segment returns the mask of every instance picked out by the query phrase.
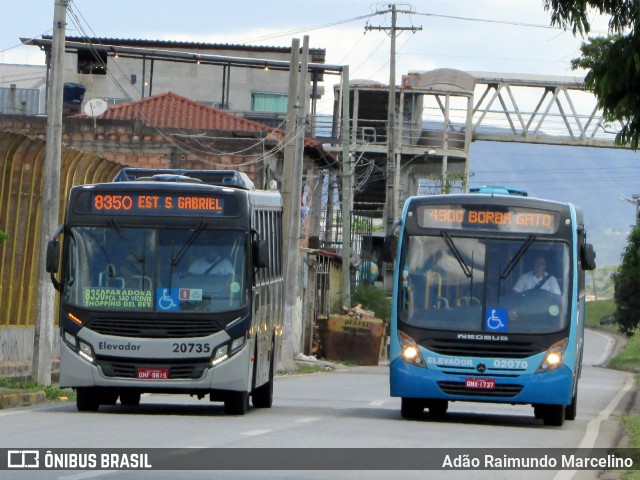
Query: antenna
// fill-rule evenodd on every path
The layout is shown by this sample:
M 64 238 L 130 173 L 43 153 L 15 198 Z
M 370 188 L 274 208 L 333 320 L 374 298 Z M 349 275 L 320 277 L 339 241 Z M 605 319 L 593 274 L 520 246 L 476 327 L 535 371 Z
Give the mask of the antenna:
M 103 114 L 107 109 L 107 102 L 102 99 L 96 98 L 88 101 L 85 105 L 83 109 L 84 113 L 93 118 L 95 118 Z

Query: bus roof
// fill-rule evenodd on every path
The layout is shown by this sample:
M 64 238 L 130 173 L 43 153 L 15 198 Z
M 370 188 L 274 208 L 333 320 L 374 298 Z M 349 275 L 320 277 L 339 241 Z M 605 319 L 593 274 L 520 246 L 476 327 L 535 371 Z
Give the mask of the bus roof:
M 528 196 L 528 192 L 526 190 L 510 187 L 502 186 L 498 186 L 484 185 L 486 186 L 470 187 L 469 189 L 469 193 L 477 193 L 497 195 L 505 195 L 524 196 Z
M 255 185 L 245 173 L 233 170 L 194 170 L 172 169 L 124 168 L 117 173 L 112 182 L 134 181 L 138 180 L 180 182 L 190 179 L 209 185 L 228 187 L 233 187 L 248 190 L 255 190 Z

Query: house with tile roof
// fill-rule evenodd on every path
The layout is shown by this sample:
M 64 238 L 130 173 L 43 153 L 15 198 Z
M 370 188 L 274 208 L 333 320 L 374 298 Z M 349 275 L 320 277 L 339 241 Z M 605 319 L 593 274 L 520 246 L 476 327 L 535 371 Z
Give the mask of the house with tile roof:
M 107 38 L 98 37 L 92 38 L 67 36 L 64 63 L 64 82 L 82 85 L 85 90 L 79 112 L 88 99 L 103 98 L 110 104 L 126 103 L 157 94 L 171 91 L 207 105 L 235 112 L 245 112 L 258 118 L 269 118 L 286 112 L 288 86 L 288 69 L 266 68 L 261 65 L 241 65 L 240 59 L 254 60 L 259 59 L 289 62 L 291 57 L 291 47 L 260 46 L 159 40 Z M 41 47 L 50 56 L 51 36 L 44 36 L 40 39 L 20 39 L 26 44 Z M 314 99 L 320 98 L 323 92 L 322 74 L 310 79 Z M 309 48 L 309 62 L 316 63 L 325 63 L 325 49 Z M 209 61 L 213 55 L 221 61 Z M 238 59 L 232 62 L 224 59 Z

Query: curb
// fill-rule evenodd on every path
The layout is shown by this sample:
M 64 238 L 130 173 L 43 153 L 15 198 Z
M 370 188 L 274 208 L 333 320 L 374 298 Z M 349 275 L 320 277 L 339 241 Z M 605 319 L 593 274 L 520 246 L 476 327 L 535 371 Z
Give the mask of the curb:
M 14 393 L 9 391 L 11 393 L 0 393 L 0 409 L 2 409 L 39 404 L 47 402 L 47 398 L 45 393 L 41 391 L 33 392 L 27 392 L 23 393 L 19 392 Z

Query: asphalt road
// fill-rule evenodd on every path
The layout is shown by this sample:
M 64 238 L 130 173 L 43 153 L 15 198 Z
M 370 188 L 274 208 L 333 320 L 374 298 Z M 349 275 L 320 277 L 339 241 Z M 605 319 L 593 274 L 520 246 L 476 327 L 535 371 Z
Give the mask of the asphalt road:
M 632 386 L 632 377 L 628 374 L 598 367 L 611 351 L 611 339 L 599 333 L 587 332 L 577 418 L 560 428 L 546 427 L 534 417 L 532 407 L 460 402 L 451 403 L 448 414 L 442 419 L 434 419 L 426 412 L 420 421 L 401 420 L 399 399 L 388 397 L 388 366 L 358 367 L 326 373 L 276 377 L 273 409 L 251 409 L 247 415 L 239 417 L 226 416 L 221 405 L 181 395 L 145 395 L 139 407 L 103 406 L 95 413 L 79 413 L 71 402 L 0 411 L 0 448 L 182 448 L 255 448 L 274 447 L 291 448 L 291 455 L 295 455 L 295 448 L 398 448 L 451 449 L 484 447 L 501 451 L 508 448 L 541 448 L 549 450 L 571 447 L 607 447 L 616 445 L 620 431 L 616 417 L 623 409 Z M 394 472 L 370 470 L 356 471 L 217 471 L 60 471 L 0 472 L 0 478 L 76 479 L 91 478 L 239 478 L 385 478 L 400 474 L 405 478 L 464 478 L 575 479 L 596 478 L 598 471 L 429 471 Z M 245 461 L 250 465 L 255 451 L 249 450 Z

